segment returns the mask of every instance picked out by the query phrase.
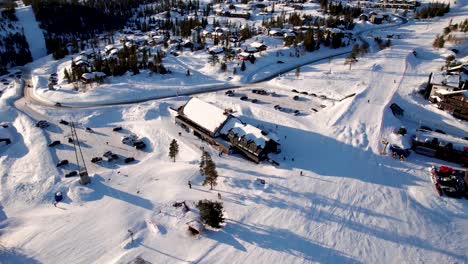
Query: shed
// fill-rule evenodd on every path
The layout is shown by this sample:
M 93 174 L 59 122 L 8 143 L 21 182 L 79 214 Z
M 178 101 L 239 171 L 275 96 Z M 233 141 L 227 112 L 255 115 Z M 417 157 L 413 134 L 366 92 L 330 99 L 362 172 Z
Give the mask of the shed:
M 197 220 L 193 220 L 186 223 L 188 227 L 188 230 L 194 235 L 198 235 L 202 233 L 205 229 L 204 225 L 199 221 Z

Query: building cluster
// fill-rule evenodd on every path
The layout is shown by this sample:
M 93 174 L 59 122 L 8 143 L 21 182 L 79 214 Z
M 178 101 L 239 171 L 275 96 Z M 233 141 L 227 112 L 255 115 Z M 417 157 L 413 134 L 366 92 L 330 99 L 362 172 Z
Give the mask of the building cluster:
M 442 72 L 431 73 L 426 90 L 427 99 L 431 102 L 437 105 L 438 108 L 449 112 L 455 117 L 464 120 L 468 120 L 468 64 L 464 64 L 449 68 L 446 71 Z
M 244 122 L 227 111 L 194 97 L 178 109 L 178 115 L 174 118 L 177 123 L 189 131 L 192 131 L 194 135 L 209 143 L 221 153 L 227 154 L 236 153 L 240 153 L 249 159 L 258 163 L 263 160 L 268 160 L 268 153 L 279 153 L 279 147 L 278 138 L 272 133 L 268 133 L 250 124 Z

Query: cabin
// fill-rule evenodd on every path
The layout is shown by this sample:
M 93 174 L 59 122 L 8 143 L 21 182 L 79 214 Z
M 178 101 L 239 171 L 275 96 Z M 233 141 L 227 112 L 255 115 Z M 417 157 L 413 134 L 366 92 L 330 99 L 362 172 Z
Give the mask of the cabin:
M 267 133 L 254 126 L 245 123 L 235 117 L 231 117 L 223 127 L 220 132 L 223 139 L 227 140 L 235 149 L 250 159 L 258 163 L 263 160 L 267 159 L 267 153 L 274 153 L 278 152 L 278 142 L 268 137 L 268 133 Z
M 209 47 L 208 52 L 209 54 L 214 55 L 224 53 L 225 49 L 223 46 L 214 46 L 210 48 Z
M 256 127 L 243 122 L 237 117 L 232 116 L 229 112 L 197 98 L 191 98 L 186 104 L 182 106 L 177 110 L 178 114 L 175 118 L 175 122 L 180 125 L 188 131 L 193 131 L 194 135 L 209 143 L 216 149 L 222 153 L 228 154 L 235 153 L 239 153 L 251 160 L 258 163 L 268 158 L 268 153 L 275 153 L 279 152 L 279 145 L 277 137 L 273 134 L 267 133 Z
M 250 44 L 250 47 L 252 47 L 258 50 L 259 51 L 264 51 L 268 48 L 267 47 L 265 44 L 258 42 L 254 42 Z
M 102 82 L 106 76 L 106 74 L 102 72 L 93 72 L 89 73 L 86 73 L 82 74 L 81 79 L 84 83 L 98 82 Z
M 450 91 L 445 89 L 441 86 L 434 85 L 431 92 L 429 99 L 430 102 L 437 104 L 438 108 L 451 113 L 454 117 L 459 118 L 464 120 L 468 120 L 468 90 L 456 90 Z
M 188 227 L 188 231 L 193 235 L 198 235 L 202 233 L 205 229 L 204 225 L 199 221 L 197 220 L 193 220 L 191 221 L 186 223 L 187 227 Z
M 214 148 L 223 153 L 229 154 L 229 146 L 217 138 L 219 135 L 219 131 L 227 120 L 229 116 L 225 111 L 213 105 L 196 98 L 191 98 L 186 104 L 178 109 L 178 114 L 175 118 L 175 122 L 180 125 L 188 131 L 192 131 L 194 135 L 211 144 Z
M 371 14 L 370 18 L 369 19 L 370 22 L 374 24 L 382 24 L 382 23 L 384 19 L 384 17 L 382 15 L 378 14 Z

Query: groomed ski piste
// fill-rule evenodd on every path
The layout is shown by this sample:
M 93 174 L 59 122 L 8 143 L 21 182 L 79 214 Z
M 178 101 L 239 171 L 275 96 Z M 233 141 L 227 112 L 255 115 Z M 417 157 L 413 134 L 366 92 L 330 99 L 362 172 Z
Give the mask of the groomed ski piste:
M 0 263 L 132 263 L 138 255 L 151 263 L 466 263 L 468 258 L 468 201 L 438 196 L 430 179 L 428 168 L 432 165 L 458 165 L 412 153 L 404 162 L 381 154 L 382 139 L 407 147 L 409 142 L 391 132 L 404 125 L 411 134 L 422 124 L 441 129 L 452 136 L 466 136 L 468 124 L 438 109 L 420 97 L 416 91 L 426 82 L 430 72 L 439 70 L 450 50 L 432 48 L 433 40 L 450 22 L 457 23 L 468 17 L 468 1 L 462 0 L 451 6 L 451 11 L 443 17 L 419 21 L 412 20 L 398 27 L 369 32 L 361 36 L 370 40 L 376 35 L 401 34 L 401 39 L 392 39 L 392 47 L 380 51 L 375 47 L 350 68 L 341 57 L 302 66 L 299 77 L 293 71 L 254 85 L 242 84 L 233 90 L 236 96 L 229 97 L 222 91 L 201 93 L 194 95 L 221 108 L 231 108 L 236 116 L 278 136 L 282 152 L 271 156 L 281 165 L 255 164 L 239 156 L 219 156 L 217 151 L 174 123 L 174 114 L 170 109 L 183 105 L 190 97 L 181 96 L 130 104 L 102 106 L 90 104 L 84 93 L 74 97 L 66 89 L 63 96 L 39 96 L 28 87 L 23 95 L 23 82 L 13 82 L 0 97 L 0 118 L 11 125 L 8 134 L 13 136 L 12 144 L 0 147 Z M 174 202 L 185 201 L 190 208 L 200 199 L 218 200 L 218 192 L 222 197 L 227 222 L 220 230 L 209 230 L 196 237 L 187 234 L 186 225 L 195 216 L 172 206 Z M 76 178 L 64 178 L 64 174 L 76 168 L 73 148 L 68 142 L 70 127 L 58 123 L 60 119 L 76 121 L 84 155 L 92 178 L 91 184 L 82 187 Z M 219 173 L 218 185 L 212 190 L 202 184 L 203 178 L 198 171 L 202 147 L 211 153 Z M 32 85 L 36 76 L 57 72 L 58 63 L 47 57 L 25 66 L 31 73 Z M 129 165 L 121 162 L 94 164 L 88 160 L 109 150 L 123 157 L 133 157 L 137 160 Z M 113 89 L 106 95 L 104 87 L 96 87 L 100 95 L 95 104 L 118 102 L 130 94 L 127 89 Z M 146 151 L 139 151 L 120 143 L 122 136 L 135 132 L 147 145 Z M 202 79 L 214 73 L 194 72 L 192 85 L 230 84 L 217 77 Z M 167 156 L 171 139 L 178 140 L 180 150 L 175 163 Z M 394 102 L 405 109 L 405 118 L 395 118 L 388 106 Z M 277 93 L 277 97 L 251 94 L 253 88 Z M 36 120 L 48 120 L 52 125 L 44 130 L 34 127 Z M 56 191 L 64 193 L 64 200 L 55 207 L 52 203 Z M 292 99 L 292 88 L 318 97 L 301 95 L 298 101 Z M 465 43 L 456 58 L 467 58 L 468 50 Z M 71 164 L 59 169 L 55 163 L 67 158 Z M 53 107 L 55 101 L 83 108 Z M 259 99 L 257 103 L 239 100 L 242 95 Z M 53 140 L 60 140 L 63 144 L 55 148 L 46 146 Z M 294 115 L 287 109 L 300 109 L 301 115 Z M 122 126 L 124 131 L 112 132 L 116 126 Z M 266 185 L 258 184 L 257 178 L 265 179 Z M 84 127 L 91 127 L 95 132 L 86 133 Z M 277 111 L 273 105 L 280 105 L 285 111 Z M 129 235 L 129 228 L 134 234 L 134 242 Z M 132 78 L 120 82 L 131 84 Z M 341 99 L 355 92 L 353 97 Z

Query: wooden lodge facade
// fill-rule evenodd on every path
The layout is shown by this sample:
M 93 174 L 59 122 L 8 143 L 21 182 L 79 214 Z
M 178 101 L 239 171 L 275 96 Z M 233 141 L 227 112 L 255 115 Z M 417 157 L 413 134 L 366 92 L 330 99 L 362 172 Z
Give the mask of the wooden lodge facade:
M 197 98 L 191 98 L 188 102 L 177 110 L 177 115 L 175 118 L 175 122 L 201 139 L 209 143 L 220 152 L 225 154 L 240 153 L 249 159 L 257 163 L 267 159 L 270 152 L 278 152 L 279 145 L 277 141 L 267 136 L 267 133 L 251 125 L 244 123 L 238 118 L 233 116 L 226 111 L 216 107 Z

